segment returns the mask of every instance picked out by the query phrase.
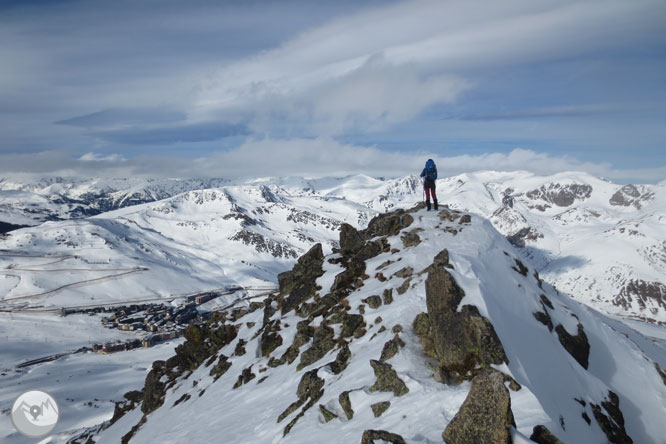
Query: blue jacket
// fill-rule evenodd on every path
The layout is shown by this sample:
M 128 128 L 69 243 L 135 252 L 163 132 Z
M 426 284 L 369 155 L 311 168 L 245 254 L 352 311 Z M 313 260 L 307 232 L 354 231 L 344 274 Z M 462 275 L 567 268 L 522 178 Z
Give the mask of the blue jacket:
M 431 180 L 433 181 L 437 179 L 437 171 L 435 163 L 430 158 L 426 163 L 425 167 L 419 177 L 423 177 L 427 180 Z M 429 175 L 428 173 L 429 168 L 431 171 Z

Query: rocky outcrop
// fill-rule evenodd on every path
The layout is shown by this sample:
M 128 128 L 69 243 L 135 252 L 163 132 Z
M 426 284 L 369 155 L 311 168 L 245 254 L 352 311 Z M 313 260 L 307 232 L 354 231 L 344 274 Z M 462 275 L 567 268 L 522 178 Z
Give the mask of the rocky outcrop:
M 632 444 L 633 440 L 626 433 L 623 414 L 620 409 L 620 405 L 619 397 L 613 392 L 609 390 L 608 400 L 601 401 L 601 406 L 591 403 L 591 405 L 595 419 L 611 444 Z
M 315 295 L 316 291 L 316 279 L 323 275 L 323 262 L 324 258 L 321 244 L 317 243 L 307 253 L 300 258 L 291 271 L 285 272 L 278 275 L 278 281 L 280 290 L 280 294 L 283 298 L 281 306 L 281 310 L 283 314 L 288 312 Z
M 323 387 L 325 382 L 323 379 L 319 378 L 317 374 L 318 370 L 316 369 L 305 373 L 303 375 L 297 389 L 297 395 L 298 399 L 287 407 L 278 417 L 277 422 L 280 422 L 297 410 L 301 405 L 306 404 L 299 413 L 284 429 L 283 435 L 287 435 L 296 423 L 305 413 L 311 407 L 323 396 L 324 391 Z
M 564 444 L 556 436 L 552 434 L 548 428 L 542 425 L 538 425 L 533 428 L 533 432 L 529 439 L 533 441 L 538 444 Z
M 382 430 L 365 430 L 362 436 L 361 444 L 373 444 L 377 441 L 382 442 L 387 442 L 393 444 L 405 444 L 405 440 L 400 435 Z
M 623 307 L 626 310 L 631 310 L 634 300 L 641 311 L 651 308 L 652 309 L 657 308 L 666 310 L 666 285 L 659 282 L 648 282 L 641 280 L 629 280 L 622 288 L 616 297 L 612 301 L 614 305 Z
M 646 191 L 644 187 L 640 187 L 632 184 L 625 185 L 615 192 L 609 200 L 609 203 L 614 206 L 623 206 L 627 207 L 633 205 L 636 209 L 640 209 L 644 203 L 648 201 L 654 197 L 654 193 Z
M 379 417 L 390 407 L 391 403 L 389 401 L 386 401 L 377 403 L 371 405 L 371 408 L 375 417 Z
M 578 332 L 576 336 L 569 334 L 561 324 L 558 324 L 555 330 L 562 345 L 567 351 L 583 368 L 587 369 L 588 367 L 590 346 L 582 324 L 578 324 Z
M 389 364 L 374 360 L 370 360 L 370 363 L 375 373 L 377 379 L 374 385 L 369 388 L 371 392 L 377 391 L 388 392 L 392 392 L 396 396 L 402 396 L 409 392 L 409 390 L 403 381 L 398 376 L 396 372 L 390 364 Z
M 584 200 L 590 197 L 592 193 L 592 186 L 585 184 L 569 184 L 549 183 L 538 188 L 527 192 L 526 197 L 533 200 L 541 200 L 555 205 L 559 207 L 566 207 L 571 205 L 577 200 Z M 542 211 L 549 206 L 543 208 L 535 207 Z
M 510 427 L 515 425 L 511 408 L 511 401 L 509 391 L 504 385 L 504 379 L 502 374 L 494 370 L 489 370 L 472 378 L 472 384 L 468 395 L 458 412 L 446 428 L 442 436 L 447 444 L 507 444 L 511 443 Z
M 502 345 L 490 321 L 481 315 L 475 306 L 466 305 L 458 312 L 458 306 L 464 295 L 463 291 L 457 284 L 440 259 L 438 266 L 432 264 L 426 280 L 426 300 L 428 311 L 428 318 L 436 355 L 440 365 L 439 376 L 443 382 L 454 382 L 471 378 L 480 370 L 494 364 L 508 362 Z

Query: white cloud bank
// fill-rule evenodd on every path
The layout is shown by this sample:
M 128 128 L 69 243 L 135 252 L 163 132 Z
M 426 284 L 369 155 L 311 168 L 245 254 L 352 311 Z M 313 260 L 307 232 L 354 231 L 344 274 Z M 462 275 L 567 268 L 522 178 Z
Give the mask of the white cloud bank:
M 442 177 L 483 170 L 510 171 L 527 171 L 540 175 L 547 175 L 569 171 L 581 171 L 622 183 L 657 183 L 666 179 L 666 167 L 626 170 L 615 169 L 608 163 L 582 162 L 572 156 L 560 156 L 517 148 L 508 153 L 486 153 L 478 155 L 445 156 L 425 151 L 413 153 L 383 151 L 375 147 L 364 147 L 341 143 L 329 138 L 313 139 L 273 140 L 255 140 L 247 142 L 237 148 L 193 159 L 162 157 L 139 157 L 128 160 L 121 156 L 90 153 L 83 158 L 56 151 L 21 155 L 0 155 L 0 175 L 10 175 L 17 173 L 89 177 L 191 177 L 246 178 L 288 176 L 320 177 L 365 174 L 377 177 L 398 177 L 411 174 L 419 174 L 427 158 L 434 158 Z

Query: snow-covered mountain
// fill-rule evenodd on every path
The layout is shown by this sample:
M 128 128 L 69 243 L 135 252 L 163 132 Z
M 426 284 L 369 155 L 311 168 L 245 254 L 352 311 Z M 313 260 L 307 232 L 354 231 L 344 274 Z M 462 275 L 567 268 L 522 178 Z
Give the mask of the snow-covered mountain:
M 262 302 L 238 307 L 213 319 L 206 327 L 191 327 L 174 355 L 154 363 L 143 384 L 118 403 L 113 418 L 101 425 L 78 432 L 72 443 L 145 443 L 218 442 L 239 443 L 370 442 L 456 444 L 466 442 L 501 443 L 555 442 L 545 438 L 551 434 L 568 444 L 621 443 L 660 443 L 666 435 L 666 373 L 665 339 L 646 337 L 624 324 L 581 305 L 541 280 L 532 263 L 519 259 L 514 248 L 484 217 L 454 211 L 426 212 L 423 208 L 384 214 L 360 232 L 345 224 L 340 233 L 340 249 L 326 256 L 317 244 L 290 271 L 279 276 L 280 292 Z M 71 430 L 53 438 L 55 443 L 71 438 Z
M 227 260 L 203 258 L 222 256 L 221 251 L 237 251 L 242 244 L 248 247 L 238 256 L 241 261 L 255 265 L 253 273 L 240 273 L 239 278 L 251 277 L 271 281 L 270 275 L 284 269 L 313 242 L 321 242 L 330 247 L 334 242 L 336 225 L 343 221 L 360 227 L 376 212 L 408 207 L 423 197 L 419 178 L 415 176 L 388 180 L 359 175 L 340 178 L 275 178 L 255 179 L 244 184 L 187 193 L 152 205 L 140 205 L 81 221 L 46 225 L 11 236 L 16 240 L 0 244 L 0 249 L 24 249 L 32 241 L 15 241 L 20 237 L 35 239 L 49 236 L 62 244 L 55 251 L 72 252 L 72 248 L 62 248 L 68 243 L 81 246 L 88 242 L 77 237 L 93 226 L 96 239 L 107 239 L 105 250 L 116 244 L 113 255 L 104 254 L 103 261 L 113 256 L 124 270 L 146 266 L 171 270 L 169 275 L 185 274 L 178 289 L 212 285 L 219 282 L 221 268 L 230 281 L 235 279 L 235 267 Z M 607 313 L 666 323 L 666 183 L 654 185 L 619 185 L 582 173 L 566 173 L 545 177 L 523 172 L 504 173 L 488 171 L 440 179 L 438 185 L 439 203 L 484 216 L 534 263 L 542 278 L 581 301 Z M 103 204 L 105 198 L 91 198 L 86 211 L 106 205 L 110 208 L 156 199 L 196 186 L 210 187 L 225 181 L 82 181 L 78 185 L 63 179 L 52 179 L 33 184 L 2 182 L 5 194 L 29 192 L 43 200 L 31 203 L 37 214 L 50 204 L 45 196 L 69 196 L 73 199 L 95 195 L 115 196 L 112 204 Z M 314 222 L 319 216 L 330 219 L 329 228 L 305 234 L 298 224 Z M 152 253 L 144 259 L 141 244 L 154 251 L 168 251 L 168 244 L 180 244 L 173 253 Z M 184 201 L 214 196 L 220 202 L 189 206 Z M 260 274 L 262 263 L 273 256 L 280 265 Z M 261 208 L 272 208 L 281 216 L 262 218 Z M 289 211 L 309 213 L 302 221 L 289 215 Z M 237 191 L 254 197 L 232 202 Z M 60 214 L 65 218 L 85 214 L 81 211 Z M 41 288 L 56 288 L 41 277 Z M 154 262 L 167 261 L 165 268 L 155 267 Z M 4 277 L 5 287 L 17 279 Z M 164 285 L 152 290 L 162 295 Z M 119 241 L 125 237 L 137 241 L 128 243 Z M 30 250 L 45 251 L 46 244 Z M 284 205 L 292 207 L 287 211 L 277 210 Z M 155 282 L 146 280 L 146 289 Z
M 133 206 L 85 219 L 45 223 L 39 226 L 10 232 L 0 243 L 0 299 L 12 307 L 65 307 L 116 301 L 127 301 L 213 289 L 232 284 L 245 286 L 274 285 L 277 274 L 291 267 L 296 258 L 316 242 L 323 243 L 327 252 L 335 245 L 341 222 L 363 225 L 376 213 L 365 207 L 343 199 L 331 197 L 293 196 L 275 186 L 232 186 L 223 188 L 187 192 L 158 202 Z
M 47 177 L 38 179 L 20 178 L 0 178 L 0 234 L 20 226 L 35 226 L 47 221 L 78 219 L 129 206 L 161 200 L 188 191 L 220 187 L 229 184 L 230 180 L 220 179 L 139 179 L 135 178 L 119 179 L 83 179 L 56 177 Z
M 522 255 L 532 260 L 542 277 L 559 289 L 596 308 L 609 313 L 652 321 L 666 322 L 666 188 L 663 183 L 656 185 L 619 185 L 582 173 L 564 173 L 547 177 L 542 177 L 527 173 L 480 172 L 443 179 L 438 182 L 440 199 L 455 208 L 465 209 L 489 218 L 493 225 L 515 245 L 521 247 Z

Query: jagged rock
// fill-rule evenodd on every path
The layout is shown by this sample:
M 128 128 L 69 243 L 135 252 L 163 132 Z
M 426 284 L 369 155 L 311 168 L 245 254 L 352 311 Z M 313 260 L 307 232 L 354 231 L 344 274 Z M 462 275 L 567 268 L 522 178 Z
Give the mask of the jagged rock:
M 416 246 L 420 244 L 421 240 L 417 232 L 422 230 L 415 229 L 402 235 L 401 239 L 405 248 Z
M 470 224 L 471 222 L 471 215 L 467 214 L 465 214 L 460 217 L 459 224 Z
M 347 367 L 349 363 L 349 359 L 351 358 L 351 353 L 349 347 L 345 344 L 339 351 L 337 355 L 335 360 L 330 364 L 331 370 L 334 374 L 339 374 Z
M 407 292 L 411 283 L 411 278 L 407 278 L 396 290 L 399 295 L 401 295 Z
M 403 268 L 395 273 L 394 276 L 405 279 L 411 277 L 413 274 L 413 268 L 408 266 Z
M 334 419 L 336 419 L 338 416 L 329 410 L 324 406 L 320 404 L 319 407 L 325 422 L 327 423 Z
M 339 396 L 339 402 L 348 420 L 352 419 L 354 415 L 354 411 L 353 411 L 349 395 L 350 391 L 343 391 Z
M 279 334 L 272 331 L 268 328 L 266 328 L 263 333 L 261 337 L 261 356 L 266 357 L 270 355 L 276 348 L 282 345 L 283 341 L 282 337 Z
M 317 376 L 318 369 L 314 369 L 305 373 L 302 377 L 297 389 L 298 400 L 293 403 L 284 411 L 278 417 L 277 422 L 279 423 L 302 405 L 309 399 L 301 411 L 284 429 L 283 435 L 287 435 L 296 423 L 305 413 L 311 407 L 323 396 L 324 390 L 324 380 Z
M 377 379 L 374 385 L 369 388 L 371 392 L 377 391 L 388 392 L 393 392 L 395 396 L 402 396 L 410 391 L 409 390 L 403 381 L 399 378 L 397 374 L 390 364 L 389 364 L 374 360 L 370 360 L 370 363 L 373 368 L 375 375 Z
M 619 397 L 613 392 L 609 390 L 608 401 L 601 401 L 601 406 L 591 403 L 591 405 L 595 419 L 611 444 L 632 444 L 633 440 L 626 433 L 624 422 L 624 418 L 619 406 Z M 607 412 L 607 416 L 602 412 L 601 407 Z
M 413 217 L 404 210 L 400 209 L 395 211 L 387 213 L 374 217 L 369 223 L 367 228 L 361 232 L 362 234 L 368 238 L 372 238 L 378 236 L 393 236 L 398 234 L 403 229 L 409 226 L 413 223 Z
M 217 364 L 211 369 L 209 374 L 214 377 L 214 380 L 216 380 L 220 377 L 225 374 L 227 370 L 231 367 L 232 363 L 228 361 L 228 357 L 222 354 L 220 354 Z
M 356 331 L 365 327 L 365 324 L 363 316 L 359 314 L 345 314 L 343 317 L 342 323 L 341 338 L 349 337 L 353 336 Z
M 405 344 L 400 337 L 396 334 L 394 338 L 386 342 L 382 350 L 380 359 L 379 360 L 383 362 L 389 359 L 394 356 L 399 352 L 399 348 L 405 346 Z
M 357 279 L 361 278 L 365 272 L 366 268 L 365 262 L 355 257 L 348 261 L 346 269 L 335 276 L 333 284 L 331 288 L 331 292 L 340 292 L 346 290 L 348 290 L 356 283 Z
M 316 279 L 323 275 L 323 262 L 324 258 L 321 244 L 317 243 L 306 254 L 301 257 L 291 271 L 285 272 L 278 275 L 278 280 L 281 296 L 286 296 L 282 303 L 281 308 L 283 315 L 315 295 L 316 289 Z
M 403 329 L 402 325 L 398 324 L 397 324 L 392 328 L 392 332 L 397 334 L 403 331 Z
M 157 361 L 153 362 L 152 368 L 146 377 L 143 390 L 143 401 L 141 407 L 141 411 L 145 414 L 150 413 L 162 405 L 163 403 L 166 392 L 166 383 L 160 379 L 166 372 L 166 362 L 161 360 Z
M 548 297 L 541 293 L 540 298 L 542 305 L 546 306 L 552 310 L 554 307 L 552 303 Z
M 128 412 L 134 409 L 137 405 L 143 401 L 144 395 L 142 391 L 131 391 L 124 394 L 123 397 L 126 399 L 115 403 L 113 416 L 109 422 L 109 426 L 116 422 Z
M 526 277 L 529 270 L 528 269 L 520 260 L 516 259 L 514 259 L 515 263 L 518 268 L 514 267 L 512 267 L 512 269 L 524 276 Z
M 430 332 L 430 321 L 427 313 L 422 312 L 417 315 L 414 319 L 412 323 L 412 327 L 415 333 L 419 336 L 425 335 Z
M 393 293 L 392 289 L 385 289 L 383 293 L 383 303 L 386 305 L 388 305 L 392 303 L 393 301 Z
M 511 408 L 510 394 L 505 386 L 502 374 L 494 370 L 489 370 L 473 378 L 472 384 L 468 395 L 457 414 L 449 424 L 442 435 L 447 444 L 506 444 L 511 442 L 510 427 L 515 425 Z
M 456 212 L 448 210 L 449 209 L 445 209 L 440 211 L 439 210 L 438 216 L 439 216 L 441 220 L 446 220 L 450 222 L 453 222 L 460 217 L 460 214 Z
M 380 316 L 378 316 L 377 318 L 376 316 L 374 323 L 377 324 L 381 323 L 383 320 L 384 319 Z
M 555 329 L 559 340 L 562 345 L 567 351 L 583 368 L 587 369 L 588 365 L 590 346 L 582 325 L 578 323 L 578 334 L 574 336 L 568 333 L 562 324 L 558 324 Z
M 381 440 L 381 442 L 387 442 L 393 444 L 405 444 L 405 441 L 400 435 L 382 430 L 365 430 L 362 436 L 361 444 L 374 444 L 376 440 Z
M 318 369 L 314 369 L 303 374 L 303 375 L 297 389 L 297 395 L 299 399 L 306 398 L 311 398 L 315 397 L 324 386 L 324 380 L 317 376 Z
M 343 223 L 341 226 L 339 241 L 340 245 L 340 253 L 344 256 L 351 256 L 357 253 L 365 244 L 365 239 L 356 229 L 347 223 Z
M 335 343 L 333 338 L 334 334 L 334 330 L 327 326 L 323 325 L 315 329 L 312 347 L 301 354 L 301 360 L 297 368 L 299 370 L 317 361 L 323 357 L 334 347 Z
M 491 364 L 500 364 L 508 361 L 501 343 L 490 321 L 481 315 L 475 306 L 464 306 L 459 313 L 456 308 L 465 294 L 444 267 L 439 266 L 431 269 L 426 280 L 426 300 L 431 328 L 436 354 L 442 367 L 444 379 L 454 381 L 471 377 L 481 368 L 487 367 Z
M 243 339 L 239 339 L 238 343 L 237 343 L 234 351 L 234 355 L 237 356 L 241 356 L 245 354 L 246 352 L 245 346 L 247 343 L 247 341 Z
M 379 272 L 375 274 L 375 278 L 381 282 L 384 282 L 388 279 L 382 274 L 384 273 Z
M 236 382 L 233 387 L 235 389 L 241 386 L 246 384 L 257 376 L 253 373 L 252 372 L 252 365 L 251 365 L 247 368 L 243 369 Z
M 553 324 L 550 316 L 546 311 L 542 312 L 534 312 L 533 315 L 537 321 L 538 321 L 544 325 L 551 331 L 553 330 Z
M 391 403 L 389 401 L 386 401 L 377 403 L 371 405 L 371 408 L 375 417 L 379 417 L 390 407 Z
M 379 308 L 382 304 L 382 299 L 378 296 L 374 295 L 367 298 L 363 299 L 362 298 L 362 302 L 366 303 L 369 307 L 375 309 Z
M 264 307 L 264 306 L 263 302 L 260 302 L 254 301 L 249 304 L 249 312 L 251 313 L 259 309 Z
M 533 441 L 538 444 L 564 444 L 556 436 L 552 434 L 548 428 L 542 425 L 538 425 L 533 428 L 533 432 L 529 439 Z

